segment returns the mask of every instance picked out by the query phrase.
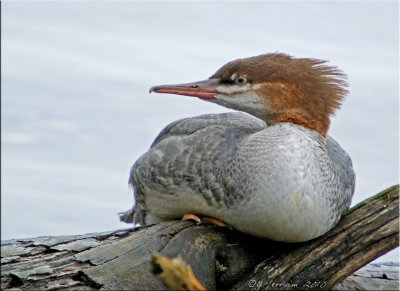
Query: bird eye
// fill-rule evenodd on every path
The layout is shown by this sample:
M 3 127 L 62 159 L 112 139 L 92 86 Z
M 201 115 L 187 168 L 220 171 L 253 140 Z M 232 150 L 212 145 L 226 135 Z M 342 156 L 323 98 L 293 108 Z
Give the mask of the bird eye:
M 235 84 L 239 85 L 243 85 L 247 83 L 247 79 L 243 76 L 237 76 L 239 77 L 235 78 L 234 83 L 235 81 Z

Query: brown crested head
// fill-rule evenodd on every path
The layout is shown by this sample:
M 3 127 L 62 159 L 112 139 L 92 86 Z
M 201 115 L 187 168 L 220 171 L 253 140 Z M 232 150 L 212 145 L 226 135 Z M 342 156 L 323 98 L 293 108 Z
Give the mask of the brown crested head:
M 307 58 L 295 58 L 282 53 L 272 53 L 233 61 L 228 63 L 218 70 L 210 79 L 218 79 L 221 85 L 216 89 L 223 95 L 217 95 L 215 102 L 228 107 L 245 111 L 263 119 L 270 123 L 287 122 L 298 124 L 317 131 L 326 136 L 329 126 L 330 118 L 341 105 L 347 92 L 346 76 L 336 67 L 326 65 L 326 61 Z M 239 94 L 248 97 L 252 104 L 243 109 L 239 102 L 233 102 L 228 98 L 234 98 Z M 244 97 L 240 102 L 246 102 Z M 261 100 L 256 101 L 257 97 Z
M 307 58 L 294 58 L 288 55 L 280 53 L 273 53 L 232 61 L 225 65 L 207 80 L 192 83 L 154 86 L 149 90 L 152 92 L 193 96 L 231 108 L 246 112 L 262 119 L 271 124 L 282 122 L 288 122 L 300 125 L 317 131 L 325 137 L 329 128 L 330 118 L 340 106 L 347 92 L 346 76 L 335 67 L 327 65 L 326 61 Z

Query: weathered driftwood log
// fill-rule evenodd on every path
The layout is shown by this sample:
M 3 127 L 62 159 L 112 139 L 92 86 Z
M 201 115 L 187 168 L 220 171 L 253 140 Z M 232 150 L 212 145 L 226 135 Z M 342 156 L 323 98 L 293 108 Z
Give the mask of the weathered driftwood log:
M 398 210 L 399 186 L 394 186 L 353 207 L 334 229 L 322 237 L 306 243 L 294 244 L 278 243 L 245 235 L 235 231 L 213 225 L 196 225 L 189 221 L 173 221 L 140 228 L 76 236 L 52 237 L 2 241 L 1 250 L 1 288 L 44 289 L 68 288 L 75 289 L 164 289 L 163 285 L 151 272 L 150 261 L 153 254 L 160 253 L 168 257 L 175 257 L 179 255 L 191 266 L 195 275 L 207 289 L 252 289 L 256 290 L 300 288 L 324 289 L 334 287 L 340 289 L 366 287 L 357 273 L 345 280 L 344 279 L 374 259 L 399 245 L 399 214 Z M 385 274 L 373 280 L 379 280 L 388 289 L 399 286 L 395 267 L 386 266 Z

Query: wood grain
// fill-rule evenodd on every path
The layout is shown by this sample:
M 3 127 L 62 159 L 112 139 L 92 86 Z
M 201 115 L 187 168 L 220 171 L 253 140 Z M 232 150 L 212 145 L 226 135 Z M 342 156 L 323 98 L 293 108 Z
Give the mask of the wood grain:
M 1 246 L 1 288 L 40 289 L 122 289 L 165 289 L 164 285 L 151 271 L 150 261 L 156 253 L 171 258 L 179 256 L 190 266 L 198 280 L 208 289 L 252 289 L 256 290 L 279 289 L 317 288 L 328 289 L 337 286 L 343 289 L 349 276 L 371 261 L 399 245 L 399 213 L 398 209 L 399 185 L 393 186 L 352 208 L 335 228 L 322 237 L 305 243 L 295 244 L 285 244 L 252 237 L 226 228 L 213 225 L 196 225 L 189 221 L 172 221 L 136 229 L 129 229 L 83 235 L 71 236 L 43 237 L 2 241 Z M 381 281 L 383 285 L 390 281 L 382 277 Z

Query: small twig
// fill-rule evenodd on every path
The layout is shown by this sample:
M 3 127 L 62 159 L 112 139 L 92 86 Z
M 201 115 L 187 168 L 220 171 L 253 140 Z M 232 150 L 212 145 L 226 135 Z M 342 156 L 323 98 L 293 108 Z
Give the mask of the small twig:
M 165 256 L 159 254 L 153 256 L 151 261 L 152 271 L 153 274 L 162 281 L 163 284 L 170 290 L 206 290 L 206 289 L 197 278 L 194 274 L 190 266 L 185 263 L 181 257 L 177 257 L 172 259 L 168 258 Z

